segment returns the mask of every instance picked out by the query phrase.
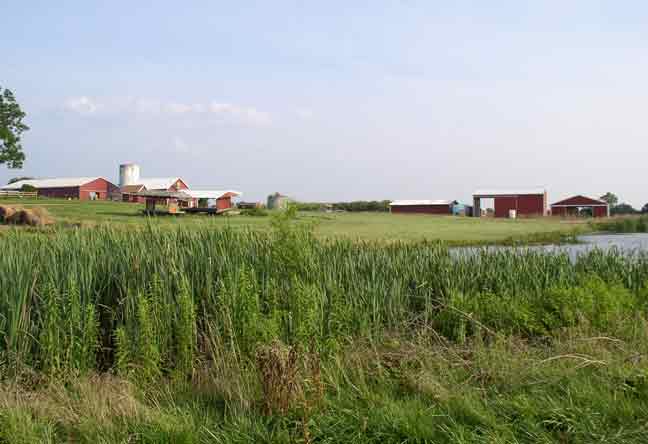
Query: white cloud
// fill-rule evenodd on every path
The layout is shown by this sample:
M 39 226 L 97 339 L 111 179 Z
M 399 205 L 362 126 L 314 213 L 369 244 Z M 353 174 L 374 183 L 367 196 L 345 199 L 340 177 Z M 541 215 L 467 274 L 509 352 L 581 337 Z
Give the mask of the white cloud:
M 157 99 L 139 98 L 129 98 L 118 100 L 113 99 L 101 101 L 84 96 L 67 99 L 64 105 L 64 109 L 81 114 L 93 114 L 99 111 L 108 113 L 129 112 L 147 115 L 169 115 L 173 116 L 190 115 L 210 115 L 217 116 L 222 122 L 260 126 L 270 125 L 272 121 L 271 115 L 267 112 L 261 111 L 256 108 L 213 101 L 209 103 L 197 103 L 165 102 Z
M 93 114 L 99 110 L 101 106 L 93 100 L 86 96 L 76 97 L 70 98 L 64 103 L 63 108 L 68 111 L 74 112 L 85 115 L 89 114 Z

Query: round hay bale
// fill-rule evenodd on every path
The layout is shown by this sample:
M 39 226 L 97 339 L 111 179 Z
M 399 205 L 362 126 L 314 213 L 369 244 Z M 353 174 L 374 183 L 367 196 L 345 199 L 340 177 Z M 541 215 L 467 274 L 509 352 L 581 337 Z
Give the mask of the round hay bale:
M 9 218 L 16 212 L 12 207 L 4 206 L 0 206 L 0 222 L 5 222 Z
M 39 225 L 49 225 L 55 222 L 54 221 L 54 220 L 46 208 L 40 207 L 35 207 L 31 209 L 31 211 L 39 220 Z
M 38 226 L 43 225 L 41 218 L 31 210 L 27 209 L 29 210 L 23 210 L 23 224 L 30 226 Z
M 16 225 L 22 225 L 24 224 L 25 216 L 25 210 L 18 210 L 9 216 L 4 219 L 8 223 Z

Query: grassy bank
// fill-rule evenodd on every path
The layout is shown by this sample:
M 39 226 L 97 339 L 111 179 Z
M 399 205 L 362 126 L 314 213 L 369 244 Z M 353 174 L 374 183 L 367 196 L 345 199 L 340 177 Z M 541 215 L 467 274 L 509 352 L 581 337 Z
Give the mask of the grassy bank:
M 321 239 L 336 239 L 341 238 L 360 241 L 401 242 L 441 241 L 454 246 L 479 245 L 504 245 L 572 242 L 574 233 L 591 230 L 585 221 L 565 221 L 554 218 L 541 218 L 512 220 L 487 218 L 444 217 L 425 215 L 401 215 L 385 213 L 341 213 L 299 212 L 301 222 L 313 224 L 315 235 Z M 51 213 L 61 226 L 77 226 L 94 227 L 100 225 L 109 225 L 128 229 L 146 226 L 151 223 L 161 227 L 172 228 L 220 229 L 228 227 L 236 229 L 270 230 L 271 217 L 238 216 L 230 217 L 210 217 L 203 215 L 186 215 L 174 217 L 158 217 L 150 221 L 141 214 L 142 206 L 130 203 L 98 201 L 90 202 L 49 199 L 1 199 L 0 205 L 19 205 L 27 208 L 44 207 Z
M 594 222 L 591 224 L 593 229 L 596 231 L 614 233 L 644 233 L 648 232 L 648 216 L 640 216 L 636 217 L 622 217 L 614 218 L 600 222 Z
M 469 442 L 643 442 L 648 414 L 647 352 L 648 257 L 593 252 L 573 263 L 567 256 L 506 251 L 452 258 L 444 246 L 432 243 L 366 243 L 338 240 L 319 242 L 310 230 L 285 218 L 270 218 L 268 232 L 149 226 L 140 231 L 104 228 L 29 234 L 11 230 L 0 238 L 0 358 L 4 383 L 0 389 L 0 442 Z

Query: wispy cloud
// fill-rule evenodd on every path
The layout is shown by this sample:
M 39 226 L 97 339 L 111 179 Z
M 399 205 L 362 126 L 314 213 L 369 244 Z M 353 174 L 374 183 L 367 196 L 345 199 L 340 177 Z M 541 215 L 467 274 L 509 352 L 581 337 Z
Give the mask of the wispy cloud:
M 155 116 L 178 116 L 201 115 L 215 117 L 219 120 L 228 123 L 245 124 L 257 126 L 266 126 L 272 124 L 272 118 L 271 114 L 253 107 L 213 101 L 206 103 L 194 103 L 168 102 L 156 99 L 142 98 L 110 99 L 97 99 L 83 96 L 69 98 L 64 102 L 63 109 L 69 112 L 85 115 L 104 113 L 114 113 L 127 112 Z
M 96 112 L 100 109 L 100 105 L 93 100 L 86 96 L 76 97 L 70 98 L 62 105 L 65 110 L 85 115 L 92 114 Z

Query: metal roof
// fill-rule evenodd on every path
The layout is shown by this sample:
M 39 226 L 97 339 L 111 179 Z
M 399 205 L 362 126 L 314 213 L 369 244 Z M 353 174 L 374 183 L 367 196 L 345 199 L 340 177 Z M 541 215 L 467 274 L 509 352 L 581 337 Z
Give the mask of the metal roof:
M 145 186 L 140 184 L 138 185 L 126 185 L 120 188 L 121 193 L 130 193 L 142 191 L 143 187 Z
M 232 197 L 236 197 L 242 195 L 242 193 L 238 191 L 232 190 L 182 190 L 182 192 L 188 195 L 193 198 L 202 199 L 217 199 L 225 196 L 229 194 Z
M 546 193 L 546 189 L 538 187 L 537 188 L 515 189 L 484 189 L 478 190 L 473 193 L 473 196 L 505 196 L 528 195 L 543 195 Z
M 16 190 L 21 188 L 25 185 L 29 185 L 38 188 L 55 188 L 78 187 L 102 178 L 98 176 L 93 177 L 60 178 L 40 179 L 21 180 L 8 185 L 5 185 L 0 188 L 7 190 Z
M 169 177 L 165 178 L 140 178 L 135 185 L 142 185 L 148 190 L 168 190 L 172 186 L 178 181 L 181 180 L 179 177 Z
M 393 206 L 406 206 L 429 205 L 434 205 L 439 206 L 444 205 L 448 206 L 452 205 L 456 203 L 456 201 L 442 200 L 397 200 L 392 202 L 388 205 Z
M 200 199 L 217 199 L 225 196 L 229 194 L 233 197 L 236 196 L 240 196 L 242 193 L 232 190 L 215 191 L 209 190 L 183 190 L 177 191 L 155 190 L 149 190 L 138 192 L 133 194 L 137 196 L 159 198 L 171 198 L 183 200 Z

